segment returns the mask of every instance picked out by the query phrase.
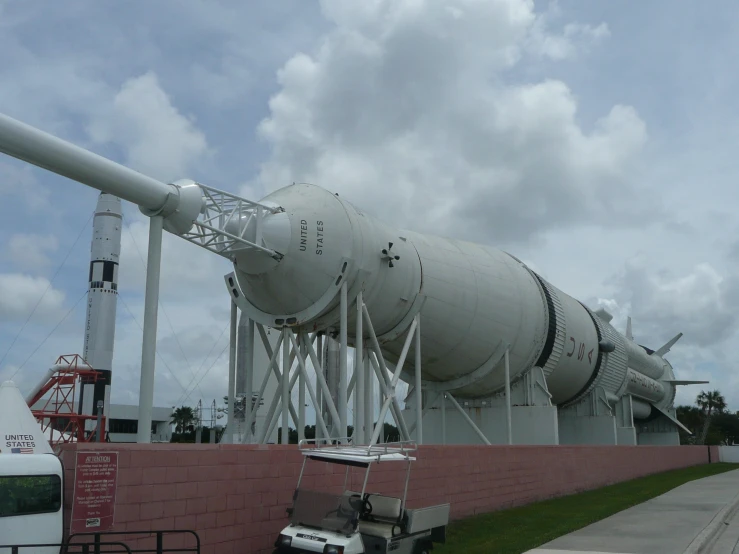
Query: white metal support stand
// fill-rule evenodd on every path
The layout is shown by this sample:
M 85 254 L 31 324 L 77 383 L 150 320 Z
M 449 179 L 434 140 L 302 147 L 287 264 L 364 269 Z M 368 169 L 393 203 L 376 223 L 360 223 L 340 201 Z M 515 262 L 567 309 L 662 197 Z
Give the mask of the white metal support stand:
M 421 382 L 421 345 L 420 322 L 420 317 L 416 315 L 415 352 L 415 387 L 416 411 L 416 421 L 417 425 L 416 432 L 416 441 L 419 445 L 423 444 L 423 426 L 422 403 L 423 396 Z
M 508 445 L 513 444 L 512 437 L 512 426 L 510 390 L 510 380 L 509 357 L 509 350 L 507 347 L 504 354 L 505 376 L 505 387 L 506 409 L 507 440 Z
M 298 440 L 301 441 L 305 439 L 305 393 L 306 385 L 308 384 L 306 371 L 301 370 L 298 381 L 298 404 Z M 305 360 L 306 354 L 306 347 L 301 337 L 299 341 L 299 353 L 298 360 Z M 291 338 L 293 336 L 291 331 Z M 314 400 L 314 407 L 315 405 L 315 398 Z
M 347 437 L 348 399 L 352 398 L 354 434 L 352 443 L 369 445 L 377 442 L 389 410 L 398 427 L 402 440 L 410 440 L 411 434 L 404 419 L 396 393 L 396 389 L 411 347 L 414 347 L 415 362 L 410 381 L 416 383 L 418 399 L 416 413 L 420 422 L 439 397 L 437 390 L 424 401 L 421 373 L 420 315 L 410 320 L 400 358 L 394 366 L 387 366 L 361 291 L 352 300 L 352 307 L 356 306 L 357 321 L 352 331 L 359 339 L 354 342 L 355 362 L 348 387 L 348 311 L 350 304 L 347 295 L 347 286 L 343 284 L 340 299 L 337 328 L 310 334 L 303 328 L 282 327 L 276 345 L 272 346 L 262 325 L 249 320 L 250 330 L 247 341 L 244 365 L 248 366 L 243 392 L 248 408 L 244 412 L 244 431 L 240 438 L 242 443 L 265 443 L 278 427 L 282 430 L 281 444 L 289 444 L 290 424 L 297 426 L 299 439 L 304 439 L 306 399 L 313 403 L 316 415 L 316 437 L 339 439 Z M 269 360 L 269 366 L 258 389 L 252 380 L 254 372 L 254 331 L 259 333 Z M 271 397 L 263 423 L 261 417 L 258 429 L 254 428 L 258 410 L 271 378 L 278 383 L 277 392 Z M 375 377 L 379 385 L 381 406 L 376 420 L 374 388 Z M 291 395 L 297 382 L 299 406 L 295 409 Z M 308 375 L 308 363 L 315 369 L 315 383 Z M 416 435 L 420 444 L 423 438 L 422 424 Z M 240 394 L 229 381 L 229 391 Z M 330 350 L 329 355 L 323 352 L 325 346 Z
M 341 285 L 340 300 L 340 345 L 338 405 L 339 403 L 339 437 L 345 437 L 348 435 L 347 430 L 347 413 L 348 409 L 347 398 L 347 361 L 348 352 L 347 348 L 348 332 L 347 313 L 348 309 L 347 292 L 347 284 L 344 280 Z
M 314 367 L 316 375 L 316 394 L 317 398 L 315 408 L 317 419 L 319 415 L 323 418 L 324 412 L 324 405 L 322 395 L 322 391 L 320 387 L 318 374 L 324 375 L 323 360 L 323 336 L 322 334 L 317 337 L 317 349 L 319 353 L 318 359 L 319 365 Z M 318 424 L 316 424 L 316 439 L 328 438 L 319 428 Z
M 384 389 L 385 397 L 370 444 L 374 444 L 378 441 L 381 428 L 388 410 L 392 404 L 397 408 L 397 399 L 395 395 L 395 388 L 400 377 L 400 375 L 418 324 L 418 316 L 416 316 L 411 325 L 389 386 L 381 378 L 381 385 Z M 385 365 L 377 339 L 372 326 L 366 306 L 364 306 L 364 313 L 370 329 L 378 361 L 384 370 Z M 401 433 L 405 434 L 405 440 L 408 440 L 408 435 L 402 416 L 398 408 L 396 419 L 401 429 Z
M 249 414 L 246 422 L 245 431 L 242 440 L 243 443 L 249 443 L 251 438 L 252 430 L 256 417 L 258 408 L 261 402 L 270 377 L 269 369 L 264 375 L 259 391 L 255 398 L 254 407 Z M 270 368 L 274 368 L 277 361 L 277 357 L 280 351 L 280 347 L 282 343 L 283 337 L 281 332 L 275 345 L 274 351 L 268 350 L 268 354 L 270 358 L 269 364 Z M 280 395 L 275 395 L 269 409 L 265 423 L 265 427 L 268 427 L 274 410 L 274 406 Z
M 234 404 L 235 400 L 236 362 L 237 331 L 238 321 L 238 310 L 236 304 L 231 301 L 230 326 L 229 363 L 228 386 L 228 421 L 227 426 L 228 432 L 223 438 L 222 442 L 229 444 L 234 444 L 233 438 L 236 426 L 235 415 L 235 408 Z
M 247 322 L 246 342 L 245 377 L 244 404 L 245 402 L 244 415 L 245 422 L 252 421 L 259 407 L 259 404 L 253 404 L 253 397 L 254 361 L 255 322 L 249 318 Z M 253 423 L 244 428 L 244 437 L 249 436 L 250 442 L 254 425 Z
M 446 392 L 442 392 L 441 397 L 441 408 L 442 430 L 442 445 L 446 445 Z
M 364 409 L 364 433 L 363 444 L 368 445 L 371 439 L 371 436 L 374 425 L 374 390 L 372 376 L 370 370 L 370 360 L 369 353 L 365 350 L 363 358 L 363 368 L 365 400 Z
M 356 390 L 354 410 L 354 430 L 353 435 L 355 444 L 366 444 L 365 419 L 365 408 L 366 398 L 365 385 L 366 385 L 364 373 L 365 367 L 364 362 L 363 333 L 363 318 L 362 314 L 363 296 L 361 290 L 357 296 L 356 303 L 357 313 L 355 334 L 356 338 L 354 362 L 354 375 L 356 382 Z
M 161 256 L 163 225 L 164 218 L 160 215 L 150 216 L 148 253 L 146 282 L 141 367 L 139 401 L 137 443 L 151 443 L 152 410 L 153 405 L 157 327 Z
M 452 403 L 458 410 L 462 416 L 472 428 L 478 436 L 482 440 L 485 445 L 492 445 L 487 438 L 478 427 L 472 420 L 463 408 L 459 405 L 457 401 L 452 394 L 447 392 L 447 394 Z
M 289 444 L 289 416 L 290 394 L 289 378 L 290 376 L 290 346 L 288 338 L 288 334 L 289 330 L 286 326 L 283 330 L 283 347 L 282 384 L 282 425 L 281 444 Z

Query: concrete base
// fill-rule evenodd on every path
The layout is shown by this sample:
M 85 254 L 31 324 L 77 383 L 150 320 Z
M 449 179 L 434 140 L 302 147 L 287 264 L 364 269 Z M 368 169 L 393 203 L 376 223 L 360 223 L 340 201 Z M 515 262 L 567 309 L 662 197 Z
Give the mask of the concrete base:
M 651 432 L 637 434 L 638 445 L 673 446 L 680 445 L 679 433 L 676 431 L 672 432 Z
M 511 410 L 511 423 L 513 445 L 559 445 L 557 414 L 556 407 L 513 406 Z M 446 426 L 442 424 L 441 409 L 435 408 L 428 411 L 423 421 L 423 444 L 482 444 L 482 440 L 454 406 L 449 402 L 446 407 Z M 479 407 L 475 408 L 464 408 L 467 414 L 492 444 L 507 444 L 506 412 L 504 408 L 494 407 Z M 403 415 L 409 427 L 415 422 L 415 410 L 404 410 Z
M 560 416 L 559 421 L 559 432 L 560 444 L 569 444 L 614 445 L 618 444 L 616 421 L 613 416 Z
M 675 424 L 669 419 L 663 415 L 660 416 L 647 422 L 636 420 L 635 424 L 637 431 L 637 440 L 639 445 L 680 445 L 679 433 Z
M 633 427 L 617 427 L 617 445 L 625 445 L 634 446 L 638 444 L 637 441 L 636 429 Z

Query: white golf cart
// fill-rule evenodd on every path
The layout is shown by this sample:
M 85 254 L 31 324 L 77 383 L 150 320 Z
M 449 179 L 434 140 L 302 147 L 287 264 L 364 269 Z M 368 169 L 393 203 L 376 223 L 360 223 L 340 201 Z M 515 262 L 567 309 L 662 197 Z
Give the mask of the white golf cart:
M 391 443 L 366 446 L 320 444 L 315 440 L 304 440 L 298 444 L 304 460 L 297 486 L 293 496 L 293 506 L 287 510 L 291 522 L 280 534 L 275 544 L 275 554 L 323 553 L 328 554 L 362 554 L 366 553 L 427 554 L 435 543 L 444 543 L 451 505 L 446 504 L 416 509 L 406 509 L 406 501 L 411 463 L 416 458 L 411 456 L 417 449 L 414 442 Z M 366 490 L 372 464 L 384 462 L 407 462 L 405 486 L 402 497 L 394 497 L 371 493 Z M 310 461 L 346 465 L 346 473 L 342 495 L 301 488 L 306 465 Z M 365 468 L 364 479 L 361 492 L 348 490 L 349 472 L 352 467 Z

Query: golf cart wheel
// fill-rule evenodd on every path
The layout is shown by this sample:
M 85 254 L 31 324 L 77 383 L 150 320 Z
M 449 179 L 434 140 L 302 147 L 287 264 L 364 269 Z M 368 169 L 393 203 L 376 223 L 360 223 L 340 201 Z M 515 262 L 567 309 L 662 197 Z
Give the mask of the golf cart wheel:
M 430 554 L 433 547 L 432 543 L 423 541 L 417 544 L 413 554 Z

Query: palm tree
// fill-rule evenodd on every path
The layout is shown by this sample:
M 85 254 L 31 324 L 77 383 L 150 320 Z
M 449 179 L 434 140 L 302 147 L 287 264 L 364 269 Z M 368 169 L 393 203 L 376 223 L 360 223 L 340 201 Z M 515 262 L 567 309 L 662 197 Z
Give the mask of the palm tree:
M 707 392 L 703 391 L 696 397 L 696 403 L 701 409 L 705 416 L 704 424 L 699 442 L 699 443 L 704 445 L 712 417 L 715 413 L 721 414 L 726 410 L 727 406 L 725 399 L 718 390 Z
M 176 408 L 171 415 L 171 419 L 170 423 L 175 424 L 175 433 L 182 433 L 186 431 L 188 427 L 194 423 L 196 418 L 193 408 L 188 406 L 183 406 L 179 408 Z

